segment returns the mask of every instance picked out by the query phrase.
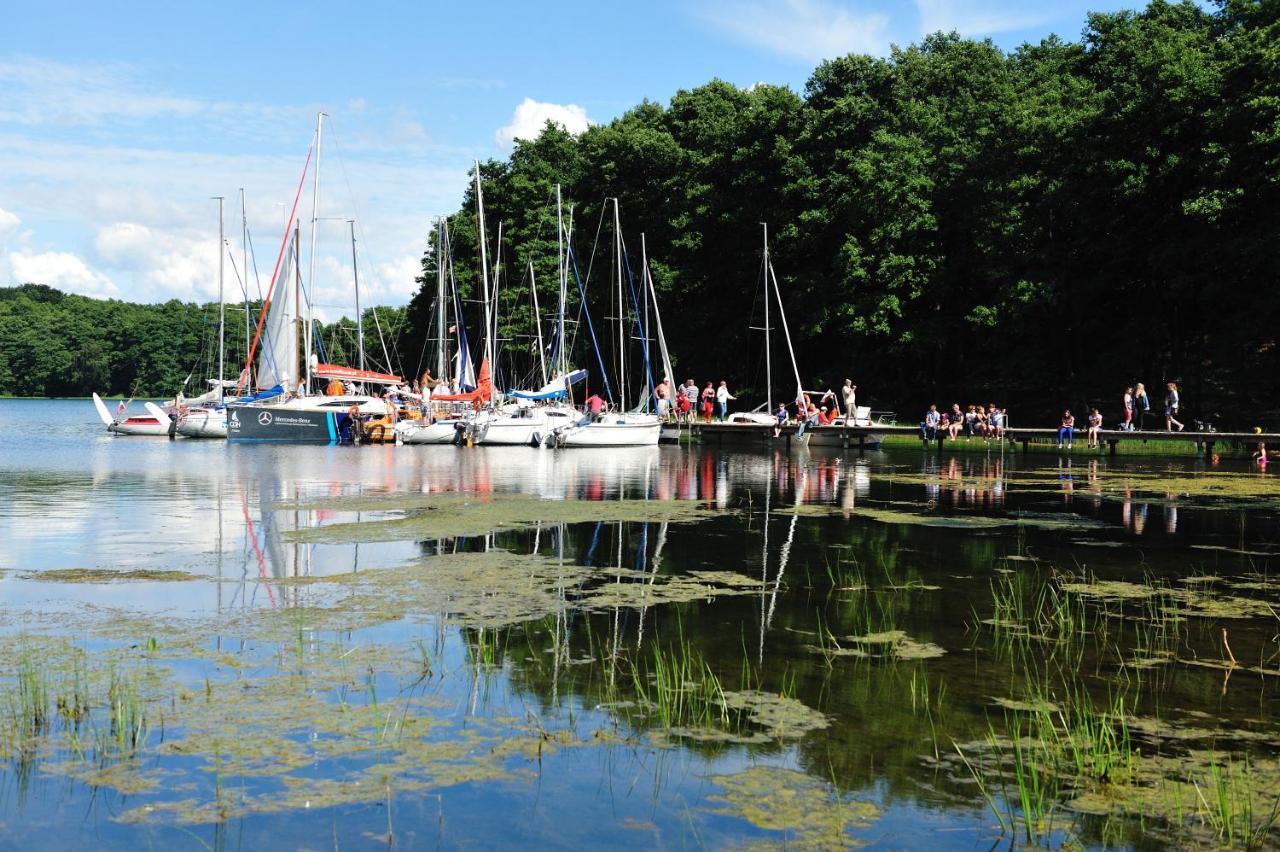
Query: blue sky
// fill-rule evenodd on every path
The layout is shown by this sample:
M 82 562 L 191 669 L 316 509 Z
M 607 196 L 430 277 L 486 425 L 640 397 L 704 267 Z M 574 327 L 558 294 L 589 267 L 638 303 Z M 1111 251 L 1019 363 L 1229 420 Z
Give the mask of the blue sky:
M 1111 11 L 1133 2 L 1058 0 L 710 0 L 694 3 L 310 3 L 72 3 L 8 0 L 0 29 L 0 284 L 35 279 L 73 292 L 143 301 L 217 298 L 215 195 L 228 196 L 228 234 L 239 251 L 238 189 L 244 187 L 261 275 L 268 278 L 280 236 L 285 203 L 291 200 L 318 110 L 328 113 L 323 167 L 317 298 L 329 315 L 349 307 L 351 273 L 345 219 L 357 218 L 365 302 L 406 302 L 432 216 L 456 209 L 471 160 L 505 155 L 512 139 L 554 117 L 573 130 L 609 119 L 645 97 L 664 102 L 675 92 L 719 77 L 744 87 L 761 80 L 800 89 L 818 60 L 851 51 L 881 54 L 938 29 L 989 38 L 1008 50 L 1053 32 L 1075 40 L 1089 10 Z M 299 214 L 310 217 L 309 188 Z

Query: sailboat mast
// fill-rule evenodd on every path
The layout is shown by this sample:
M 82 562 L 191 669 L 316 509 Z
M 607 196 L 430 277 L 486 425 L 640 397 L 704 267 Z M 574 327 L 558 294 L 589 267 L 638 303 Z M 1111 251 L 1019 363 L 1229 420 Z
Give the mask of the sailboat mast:
M 559 304 L 557 324 L 557 363 L 554 369 L 558 374 L 567 374 L 567 353 L 565 335 L 565 318 L 567 295 L 567 274 L 568 264 L 564 248 L 564 223 L 562 209 L 561 184 L 556 183 L 556 194 Z
M 446 369 L 447 350 L 446 337 L 445 273 L 446 245 L 445 226 L 442 216 L 437 223 L 437 244 L 436 248 L 437 272 L 437 329 L 438 347 L 436 380 L 443 381 L 447 378 Z
M 772 280 L 774 292 L 776 298 L 781 321 L 792 365 L 797 387 L 796 399 L 801 400 L 804 394 L 792 343 L 780 294 L 780 289 L 772 266 L 770 263 L 766 268 L 766 273 Z
M 360 297 L 356 248 L 355 219 L 348 220 L 350 228 L 353 270 L 353 278 L 355 294 L 356 326 L 356 332 L 358 352 L 358 368 L 362 371 L 366 370 L 363 331 L 363 320 L 360 302 Z
M 482 270 L 482 283 L 483 311 L 485 334 L 485 359 L 490 361 L 490 367 L 492 371 L 492 340 L 489 334 L 490 322 L 489 280 L 488 269 L 487 243 L 479 162 L 475 160 L 475 182 L 478 224 Z
M 544 344 L 541 326 L 534 267 L 531 258 L 528 262 L 528 267 L 532 297 L 532 302 L 540 367 L 543 387 L 548 383 L 548 375 Z
M 764 308 L 765 312 L 765 347 L 767 412 L 773 415 L 772 398 L 771 343 L 769 284 L 768 276 L 770 267 L 768 233 L 768 223 L 761 223 L 763 231 L 763 263 L 765 271 L 764 292 L 765 300 Z
M 247 215 L 244 188 L 239 188 L 240 202 L 242 217 L 242 271 L 243 280 L 246 353 L 250 345 L 251 337 L 251 328 L 250 303 L 248 287 L 247 242 Z
M 224 398 L 225 342 L 225 304 L 224 281 L 224 254 L 225 250 L 224 233 L 224 200 L 223 196 L 218 196 L 219 220 L 219 238 L 218 242 L 219 270 L 219 300 L 220 310 L 219 314 L 218 393 L 219 402 Z
M 305 347 L 306 367 L 306 388 L 310 391 L 312 375 L 312 343 L 314 318 L 312 306 L 315 290 L 316 241 L 318 220 L 318 202 L 321 173 L 320 169 L 323 122 L 324 113 L 320 111 L 317 115 L 316 142 L 316 167 L 313 185 L 313 201 L 310 234 L 311 239 L 307 284 L 313 296 L 308 300 L 307 311 Z
M 619 404 L 625 407 L 627 398 L 626 388 L 625 351 L 626 347 L 624 313 L 625 315 L 625 303 L 623 298 L 622 275 L 622 242 L 620 228 L 620 217 L 618 200 L 615 196 L 614 201 L 615 239 L 615 247 L 617 278 L 617 310 L 619 357 L 618 363 L 619 397 Z
M 293 344 L 292 363 L 289 375 L 290 379 L 297 379 L 301 377 L 302 373 L 298 363 L 301 345 L 301 338 L 305 329 L 301 313 L 302 283 L 300 263 L 300 224 L 295 219 L 294 252 L 294 316 L 295 332 Z M 310 301 L 308 301 L 308 314 L 310 310 Z M 286 386 L 285 391 L 292 390 Z
M 493 274 L 492 299 L 492 326 L 491 331 L 493 340 L 491 370 L 491 374 L 496 376 L 497 368 L 496 360 L 499 354 L 498 325 L 498 296 L 500 276 L 502 261 L 502 246 L 503 222 L 499 221 L 495 251 L 495 260 Z

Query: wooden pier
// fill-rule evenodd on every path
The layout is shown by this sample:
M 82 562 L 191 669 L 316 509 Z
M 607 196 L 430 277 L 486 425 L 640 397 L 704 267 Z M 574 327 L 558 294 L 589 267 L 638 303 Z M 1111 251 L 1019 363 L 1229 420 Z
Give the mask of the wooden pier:
M 711 445 L 771 445 L 789 448 L 800 443 L 796 438 L 799 427 L 793 424 L 783 426 L 776 438 L 773 425 L 714 421 L 665 425 L 661 438 L 665 442 L 694 439 Z M 1191 444 L 1206 456 L 1211 456 L 1217 446 L 1252 451 L 1259 442 L 1272 447 L 1280 446 L 1280 433 L 1184 431 L 1180 432 L 1103 430 L 1099 437 L 1100 444 L 1105 445 L 1109 454 L 1115 455 L 1120 443 L 1173 442 Z M 890 425 L 852 426 L 832 425 L 808 428 L 810 445 L 863 451 L 877 449 L 885 436 L 913 437 L 925 444 L 918 426 Z M 1057 447 L 1057 428 L 1010 428 L 1004 430 L 1003 444 L 1010 449 L 1020 448 L 1025 454 L 1032 445 Z M 932 441 L 939 451 L 945 451 L 949 444 L 970 445 L 985 440 L 976 436 L 966 440 L 962 435 L 953 442 L 943 430 Z M 1087 431 L 1077 430 L 1072 441 L 1087 447 Z M 989 439 L 990 446 L 999 447 L 1001 442 Z

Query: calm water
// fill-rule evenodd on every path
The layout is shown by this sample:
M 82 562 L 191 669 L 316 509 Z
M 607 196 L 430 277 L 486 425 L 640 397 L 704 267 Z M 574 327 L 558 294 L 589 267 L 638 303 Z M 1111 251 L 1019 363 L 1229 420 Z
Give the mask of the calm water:
M 0 845 L 7 847 L 260 847 L 739 846 L 981 848 L 1027 838 L 1024 805 L 1002 772 L 1001 739 L 1027 704 L 1120 706 L 1145 762 L 1122 779 L 1058 782 L 1033 841 L 1091 846 L 1213 842 L 1227 833 L 1209 811 L 1142 823 L 1132 813 L 1159 814 L 1152 789 L 1196 790 L 1225 763 L 1204 764 L 1209 752 L 1232 760 L 1232 790 L 1265 817 L 1275 794 L 1277 632 L 1280 495 L 1244 462 L 1023 457 L 992 450 L 960 454 L 725 451 L 697 446 L 555 452 L 519 448 L 258 446 L 106 436 L 87 401 L 0 401 L 0 615 L 4 617 L 0 753 Z M 663 708 L 659 659 L 694 661 L 669 693 L 695 710 Z M 1083 627 L 1065 631 L 1044 602 L 1062 598 Z M 713 677 L 728 698 L 701 699 Z

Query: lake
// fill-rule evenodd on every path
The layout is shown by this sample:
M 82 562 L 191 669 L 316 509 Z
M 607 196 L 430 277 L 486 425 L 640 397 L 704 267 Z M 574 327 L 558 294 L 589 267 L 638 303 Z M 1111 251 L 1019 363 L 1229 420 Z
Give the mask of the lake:
M 509 846 L 986 848 L 1008 842 L 1092 847 L 1275 843 L 1280 774 L 1277 687 L 1280 671 L 1280 488 L 1244 460 L 1023 456 L 993 445 L 969 453 L 730 450 L 695 446 L 557 451 L 522 448 L 273 446 L 106 436 L 87 401 L 0 401 L 0 844 L 5 847 L 436 848 Z

